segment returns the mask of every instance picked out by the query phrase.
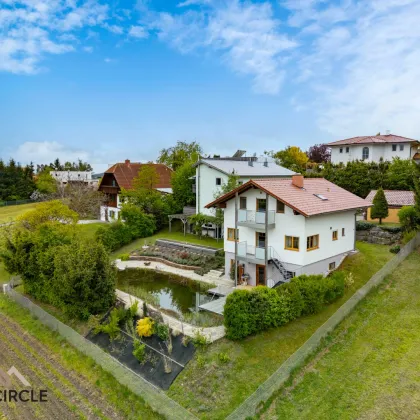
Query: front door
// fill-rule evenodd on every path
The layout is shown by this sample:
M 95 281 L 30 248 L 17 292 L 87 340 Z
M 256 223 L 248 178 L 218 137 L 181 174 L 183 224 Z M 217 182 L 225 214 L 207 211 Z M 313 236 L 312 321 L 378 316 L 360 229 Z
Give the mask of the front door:
M 265 285 L 265 266 L 263 265 L 256 265 L 256 285 Z

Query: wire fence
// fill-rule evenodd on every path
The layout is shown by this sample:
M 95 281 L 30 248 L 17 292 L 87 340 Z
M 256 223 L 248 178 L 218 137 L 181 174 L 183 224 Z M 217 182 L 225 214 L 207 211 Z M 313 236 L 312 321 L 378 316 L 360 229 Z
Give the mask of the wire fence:
M 316 352 L 320 345 L 322 340 L 336 328 L 340 322 L 344 320 L 354 309 L 358 303 L 364 299 L 368 293 L 381 284 L 384 279 L 395 270 L 400 263 L 405 260 L 407 256 L 420 246 L 420 231 L 413 239 L 402 248 L 400 252 L 371 277 L 369 281 L 362 287 L 331 316 L 297 351 L 293 354 L 262 384 L 258 388 L 250 397 L 226 418 L 230 420 L 244 419 L 255 414 L 260 404 L 268 400 L 276 390 L 277 390 L 287 381 L 294 370 L 303 365 L 307 358 Z
M 35 203 L 35 201 L 30 199 L 25 199 L 27 200 L 14 200 L 4 201 L 0 201 L 0 207 L 9 206 L 21 205 L 24 204 Z
M 90 357 L 105 370 L 112 374 L 120 383 L 128 388 L 134 393 L 139 396 L 155 411 L 168 419 L 196 419 L 193 415 L 169 397 L 162 391 L 151 384 L 139 375 L 128 368 L 71 328 L 60 321 L 27 298 L 16 291 L 9 285 L 4 285 L 4 292 L 17 303 L 28 310 L 45 325 L 51 329 L 56 331 L 78 350 Z

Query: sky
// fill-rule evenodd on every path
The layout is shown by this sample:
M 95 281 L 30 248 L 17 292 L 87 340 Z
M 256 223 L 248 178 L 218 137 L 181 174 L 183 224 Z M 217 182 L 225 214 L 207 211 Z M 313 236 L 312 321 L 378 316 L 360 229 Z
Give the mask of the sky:
M 96 171 L 104 170 L 108 165 L 128 158 L 134 161 L 155 161 L 161 149 L 174 145 L 178 141 L 199 141 L 205 153 L 231 155 L 239 148 L 258 155 L 267 150 L 279 150 L 289 145 L 296 145 L 306 150 L 312 145 L 360 135 L 371 135 L 388 131 L 420 140 L 420 0 L 184 0 L 111 0 L 0 0 L 0 157 L 6 160 L 12 157 L 23 164 L 30 162 L 47 163 L 56 158 L 73 161 L 78 158 L 91 162 Z

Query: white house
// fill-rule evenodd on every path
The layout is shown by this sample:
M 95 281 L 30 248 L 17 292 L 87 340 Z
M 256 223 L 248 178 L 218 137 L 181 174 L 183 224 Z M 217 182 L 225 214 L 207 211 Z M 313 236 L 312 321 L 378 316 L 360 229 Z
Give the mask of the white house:
M 164 164 L 144 163 L 134 163 L 127 159 L 123 162 L 112 165 L 109 169 L 105 171 L 101 180 L 98 190 L 106 194 L 107 198 L 105 205 L 101 206 L 101 220 L 106 221 L 116 220 L 120 218 L 119 214 L 121 210 L 122 203 L 120 194 L 122 189 L 128 190 L 132 189 L 133 180 L 137 177 L 142 167 L 147 166 L 153 166 L 159 178 L 159 180 L 154 189 L 164 194 L 172 194 L 171 181 L 172 170 Z
M 331 149 L 331 162 L 335 164 L 344 163 L 356 160 L 363 160 L 369 162 L 378 162 L 382 159 L 384 161 L 392 161 L 392 159 L 398 157 L 402 159 L 413 159 L 420 162 L 420 141 L 392 134 L 385 135 L 367 136 L 361 136 L 337 141 L 327 144 Z
M 295 175 L 290 179 L 259 179 L 251 180 L 212 202 L 207 204 L 207 208 L 217 207 L 224 208 L 224 242 L 226 275 L 229 275 L 232 265 L 238 263 L 238 279 L 247 279 L 249 285 L 266 285 L 272 287 L 282 281 L 286 281 L 296 275 L 305 274 L 325 274 L 339 266 L 346 255 L 355 249 L 355 215 L 357 209 L 371 206 L 368 202 L 324 179 L 319 178 L 305 179 L 300 175 Z
M 97 185 L 97 180 L 92 179 L 92 172 L 86 171 L 51 171 L 50 174 L 56 181 L 63 185 L 74 183 L 83 183 L 88 185 L 93 186 Z

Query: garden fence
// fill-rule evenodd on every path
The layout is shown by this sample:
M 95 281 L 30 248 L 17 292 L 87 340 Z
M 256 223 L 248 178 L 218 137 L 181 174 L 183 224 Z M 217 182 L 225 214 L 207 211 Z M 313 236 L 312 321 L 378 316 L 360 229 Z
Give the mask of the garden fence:
M 0 201 L 0 207 L 5 206 L 10 206 L 26 204 L 30 203 L 34 203 L 34 201 L 30 199 L 25 199 L 27 200 L 16 200 L 4 201 Z
M 4 292 L 16 302 L 27 309 L 46 326 L 57 332 L 62 336 L 72 345 L 80 351 L 93 359 L 105 370 L 112 374 L 118 381 L 144 400 L 152 409 L 169 419 L 196 419 L 193 415 L 170 398 L 162 391 L 151 384 L 128 368 L 71 328 L 63 323 L 8 285 L 5 285 Z
M 347 301 L 291 356 L 261 385 L 257 389 L 251 396 L 232 413 L 226 418 L 230 420 L 244 419 L 255 414 L 260 404 L 266 401 L 287 381 L 294 370 L 302 365 L 319 347 L 323 338 L 332 332 L 338 325 L 342 321 L 351 313 L 358 303 L 362 301 L 369 292 L 380 284 L 388 275 L 392 273 L 403 260 L 417 248 L 420 246 L 420 231 L 415 237 L 400 250 L 400 252 L 387 263 L 376 273 L 371 278 L 364 286 L 357 290 L 355 294 Z

